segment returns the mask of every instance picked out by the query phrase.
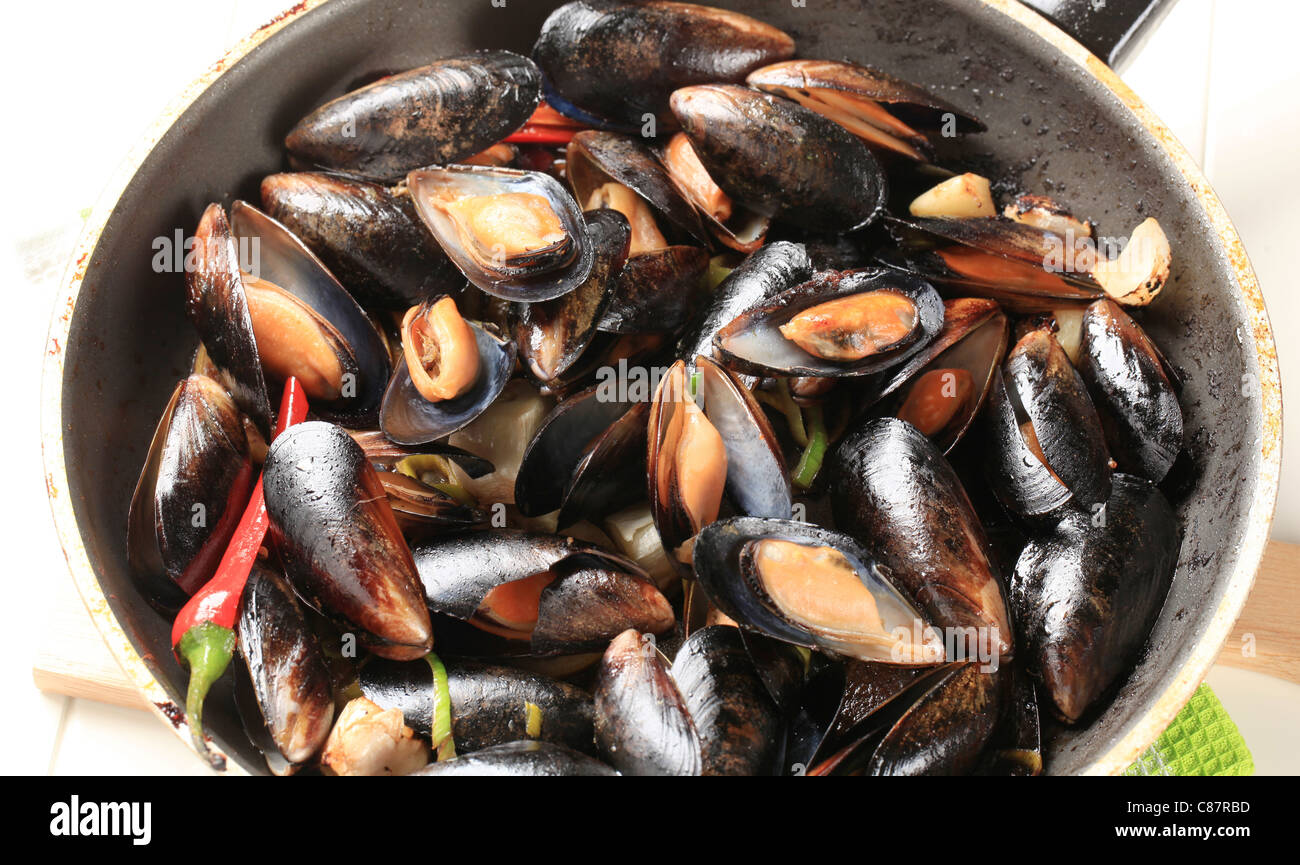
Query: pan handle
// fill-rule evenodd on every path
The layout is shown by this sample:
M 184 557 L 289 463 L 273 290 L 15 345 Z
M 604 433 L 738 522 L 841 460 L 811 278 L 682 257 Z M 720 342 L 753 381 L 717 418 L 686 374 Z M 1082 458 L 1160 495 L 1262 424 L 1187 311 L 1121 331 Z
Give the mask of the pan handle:
M 1174 5 L 1174 0 L 1022 0 L 1025 4 L 1042 13 L 1113 68 L 1118 69 L 1134 54 L 1146 37 Z

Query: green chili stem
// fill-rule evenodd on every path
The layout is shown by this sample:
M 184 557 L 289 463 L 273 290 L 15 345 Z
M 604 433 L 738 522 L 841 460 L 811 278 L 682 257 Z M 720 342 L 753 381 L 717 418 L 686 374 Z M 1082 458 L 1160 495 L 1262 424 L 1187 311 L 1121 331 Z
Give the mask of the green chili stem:
M 808 444 L 792 477 L 793 484 L 800 489 L 805 490 L 811 488 L 822 466 L 828 447 L 828 438 L 825 426 L 823 409 L 819 404 L 806 409 L 805 419 L 808 429 Z
M 448 675 L 444 664 L 435 653 L 430 652 L 425 658 L 431 668 L 433 676 L 433 702 L 431 732 L 431 740 L 436 753 L 436 760 L 442 761 L 454 758 L 456 754 L 452 733 L 451 702 L 449 688 Z
M 220 767 L 221 759 L 211 754 L 207 746 L 203 731 L 202 712 L 206 696 L 212 685 L 226 670 L 232 658 L 236 640 L 235 631 L 209 621 L 196 624 L 186 631 L 177 646 L 178 655 L 184 661 L 190 672 L 186 701 L 186 717 L 197 751 L 216 767 Z

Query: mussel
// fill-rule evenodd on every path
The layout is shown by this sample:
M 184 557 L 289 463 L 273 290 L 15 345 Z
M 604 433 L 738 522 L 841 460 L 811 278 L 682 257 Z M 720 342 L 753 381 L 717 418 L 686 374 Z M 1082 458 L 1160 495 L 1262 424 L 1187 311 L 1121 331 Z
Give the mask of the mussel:
M 990 485 L 1008 511 L 1026 519 L 1052 521 L 1059 510 L 1069 503 L 1089 511 L 1100 506 L 1110 494 L 1111 463 L 1101 423 L 1083 382 L 1054 336 L 1045 330 L 1035 329 L 1022 337 L 995 378 L 984 417 L 992 458 L 986 466 Z
M 282 381 L 292 374 L 303 384 L 317 416 L 355 425 L 374 421 L 388 377 L 389 365 L 388 352 L 372 321 L 313 253 L 283 225 L 245 202 L 237 201 L 231 207 L 230 224 L 233 239 L 256 251 L 253 264 L 257 272 L 243 275 L 243 287 L 262 365 L 270 381 Z
M 738 628 L 721 625 L 715 625 L 694 631 L 677 651 L 670 672 L 695 727 L 701 750 L 701 773 L 705 775 L 770 775 L 776 772 L 783 725 L 780 709 L 770 694 Z
M 677 345 L 677 357 L 684 359 L 700 355 L 714 357 L 714 338 L 720 330 L 745 311 L 809 280 L 813 275 L 812 265 L 804 245 L 783 241 L 776 241 L 765 245 L 751 254 L 731 272 L 711 294 L 707 305 L 703 305 L 685 329 Z
M 872 415 L 897 417 L 910 423 L 932 440 L 943 453 L 951 451 L 974 422 L 983 407 L 1007 348 L 1009 325 L 995 301 L 978 298 L 960 298 L 944 301 L 944 326 L 933 342 L 886 378 L 868 388 L 867 400 L 876 403 L 870 410 Z
M 880 269 L 866 271 L 822 272 L 805 282 L 747 310 L 718 332 L 713 342 L 724 364 L 735 370 L 749 374 L 794 377 L 847 377 L 868 375 L 898 365 L 920 351 L 940 334 L 944 320 L 944 307 L 937 293 L 928 283 L 905 274 Z
M 780 640 L 848 657 L 899 664 L 932 664 L 944 659 L 944 651 L 931 622 L 894 583 L 891 573 L 868 551 L 850 537 L 810 524 L 787 520 L 738 517 L 716 522 L 702 529 L 694 545 L 694 572 L 702 587 L 719 610 L 741 626 Z
M 718 518 L 725 489 L 741 514 L 787 519 L 791 512 L 791 492 L 783 454 L 768 420 L 747 389 L 738 383 L 726 370 L 704 356 L 695 357 L 693 375 L 683 360 L 674 364 L 659 383 L 650 412 L 647 440 L 648 494 L 657 529 L 666 550 L 680 562 L 690 561 L 690 542 L 704 526 Z
M 1178 397 L 1162 355 L 1136 322 L 1114 302 L 1108 299 L 1096 302 L 1087 309 L 1082 321 L 1082 342 L 1078 370 L 1089 391 L 1105 432 L 1110 453 L 1122 471 L 1143 476 L 1155 482 L 1164 480 L 1182 448 L 1183 419 Z
M 669 665 L 657 648 L 652 636 L 630 629 L 615 638 L 606 650 L 601 662 L 594 694 L 595 709 L 594 724 L 596 740 L 602 754 L 624 775 L 699 775 L 702 768 L 701 742 L 690 712 L 669 670 Z
M 192 375 L 177 385 L 158 425 L 131 501 L 128 519 L 128 557 L 132 573 L 151 602 L 165 609 L 176 609 L 212 576 L 252 491 L 255 477 L 242 414 L 222 386 L 208 376 Z
M 544 384 L 557 380 L 569 370 L 593 341 L 613 300 L 618 277 L 623 271 L 629 255 L 631 230 L 626 219 L 616 211 L 601 209 L 584 214 L 595 255 L 593 267 L 585 282 L 573 291 L 553 300 L 511 304 L 511 328 L 520 358 L 533 378 Z
M 977 767 L 983 750 L 993 734 L 1007 696 L 1010 667 L 988 670 L 977 663 L 954 664 L 928 675 L 866 717 L 856 729 L 856 741 L 811 769 L 813 775 L 965 775 Z
M 433 763 L 411 774 L 425 776 L 494 776 L 528 777 L 579 776 L 612 776 L 618 774 L 615 770 L 593 758 L 563 746 L 541 741 L 517 741 L 491 747 L 449 760 Z
M 263 565 L 255 565 L 243 592 L 237 626 L 238 646 L 244 669 L 236 694 L 247 731 L 265 756 L 274 774 L 289 774 L 310 760 L 326 742 L 334 715 L 334 697 L 325 656 L 291 588 L 281 576 Z
M 402 328 L 403 357 L 396 365 L 382 401 L 378 422 L 385 435 L 401 445 L 420 445 L 440 439 L 465 427 L 487 410 L 505 389 L 515 366 L 515 344 L 488 331 L 484 326 L 464 320 L 452 297 L 444 296 L 408 309 Z
M 275 440 L 267 456 L 262 478 L 272 537 L 287 574 L 299 595 L 312 607 L 333 618 L 373 654 L 396 660 L 419 658 L 432 648 L 433 633 L 412 558 L 379 478 L 362 450 L 344 430 L 328 423 L 308 422 L 292 427 Z
M 580 519 L 589 517 L 598 519 L 640 499 L 644 493 L 646 432 L 649 404 L 609 398 L 601 384 L 566 399 L 552 411 L 525 452 L 515 484 L 515 502 L 525 516 L 533 517 L 559 510 L 557 527 L 563 529 Z
M 900 154 L 915 161 L 928 161 L 932 155 L 932 146 L 921 130 L 949 134 L 980 132 L 987 128 L 979 120 L 917 86 L 873 68 L 846 62 L 800 59 L 765 66 L 749 74 L 745 81 L 752 87 L 791 99 L 836 122 L 874 148 Z
M 371 180 L 394 181 L 423 166 L 458 162 L 491 146 L 522 126 L 539 104 L 540 73 L 530 59 L 504 51 L 485 51 L 445 60 L 385 78 L 324 104 L 298 123 L 288 135 L 284 145 L 294 159 L 303 165 L 338 170 Z
M 1012 634 L 1001 582 L 987 555 L 988 544 L 983 528 L 955 471 L 933 444 L 912 425 L 889 417 L 870 421 L 841 441 L 826 469 L 831 476 L 831 501 L 837 525 L 875 553 L 875 558 L 896 584 L 925 611 L 929 621 L 946 630 L 949 642 L 957 646 L 957 660 L 977 659 L 996 666 L 998 657 L 1011 654 Z
M 794 102 L 740 86 L 711 84 L 684 88 L 672 94 L 672 108 L 700 160 L 718 186 L 732 198 L 759 214 L 793 223 L 815 232 L 844 233 L 867 227 L 882 211 L 888 194 L 885 174 L 867 146 L 841 126 Z
M 461 654 L 573 654 L 603 649 L 613 637 L 631 627 L 658 634 L 672 627 L 675 617 L 666 599 L 637 565 L 604 549 L 566 537 L 501 529 L 491 532 L 472 532 L 435 538 L 415 545 L 413 551 L 428 608 L 448 620 L 439 620 L 440 640 L 454 642 Z M 473 626 L 472 630 L 450 627 L 455 619 Z M 448 637 L 441 637 L 444 623 Z
M 1021 555 L 1011 582 L 1010 597 L 1020 634 L 1027 650 L 1030 672 L 1041 681 L 1054 713 L 1072 724 L 1085 717 L 1131 668 L 1146 641 L 1171 584 L 1181 542 L 1176 514 L 1151 481 L 1116 473 L 1105 507 L 1091 515 L 1069 509 L 1052 530 L 1031 539 Z
M 471 283 L 488 294 L 507 300 L 527 302 L 550 300 L 573 291 L 587 279 L 594 265 L 595 251 L 579 206 L 555 178 L 543 173 L 488 166 L 455 165 L 417 170 L 408 175 L 407 184 L 419 215 L 449 257 Z
M 668 127 L 673 123 L 667 105 L 672 91 L 685 85 L 713 82 L 739 82 L 755 67 L 793 56 L 795 43 L 787 34 L 756 19 L 731 11 L 679 2 L 623 2 L 619 0 L 579 0 L 563 5 L 548 17 L 531 55 L 545 75 L 546 101 L 561 112 L 590 124 L 631 130 L 642 128 L 650 119 Z
M 459 755 L 518 740 L 546 741 L 594 755 L 591 695 L 576 686 L 522 670 L 470 660 L 450 660 L 445 663 L 454 747 Z M 406 723 L 422 736 L 429 736 L 434 724 L 435 683 L 432 665 L 422 660 L 401 663 L 376 659 L 366 664 L 360 673 L 360 687 L 367 698 L 384 708 L 396 707 L 402 710 Z
M 460 287 L 463 278 L 420 222 L 407 190 L 325 173 L 300 172 L 270 175 L 261 182 L 261 199 L 264 210 L 300 238 L 352 294 L 369 306 L 403 310 L 428 298 Z

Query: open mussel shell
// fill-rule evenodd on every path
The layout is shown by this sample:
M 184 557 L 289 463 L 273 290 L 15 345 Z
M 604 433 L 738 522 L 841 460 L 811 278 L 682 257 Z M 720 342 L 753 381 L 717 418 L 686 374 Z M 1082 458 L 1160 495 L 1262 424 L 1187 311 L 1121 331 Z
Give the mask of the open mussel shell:
M 883 169 L 862 141 L 836 123 L 792 101 L 740 86 L 712 84 L 683 88 L 672 95 L 672 108 L 709 175 L 730 197 L 756 213 L 823 233 L 845 233 L 866 227 L 882 213 L 887 196 L 887 181 Z
M 652 635 L 628 629 L 610 643 L 601 661 L 594 691 L 594 726 L 597 745 L 605 758 L 623 774 L 642 776 L 692 776 L 701 774 L 703 766 L 701 742 L 690 712 L 662 654 L 657 649 Z
M 878 662 L 847 660 L 842 663 L 842 687 L 838 688 L 839 700 L 821 738 L 816 744 L 814 752 L 807 758 L 806 765 L 815 766 L 861 738 L 863 722 L 891 701 L 910 691 L 928 677 L 933 677 L 941 667 L 901 666 Z
M 1182 448 L 1183 417 L 1176 389 L 1166 372 L 1164 360 L 1155 346 L 1133 319 L 1111 300 L 1101 300 L 1089 307 L 1083 318 L 1082 341 L 1078 370 L 1087 387 L 1102 423 L 1111 455 L 1123 472 L 1140 475 L 1158 483 L 1167 475 Z
M 413 561 L 380 480 L 362 450 L 342 428 L 323 422 L 306 422 L 284 431 L 271 446 L 263 471 L 264 491 L 272 538 L 290 581 L 304 601 L 358 635 L 359 642 L 374 654 L 396 660 L 420 658 L 432 648 L 433 633 Z
M 451 760 L 431 763 L 412 775 L 428 776 L 554 777 L 559 776 L 614 776 L 618 774 L 614 769 L 589 756 L 557 744 L 540 741 L 516 741 L 483 749 Z
M 667 223 L 700 243 L 708 243 L 709 236 L 697 212 L 668 174 L 654 152 L 637 138 L 622 134 L 591 130 L 576 133 L 566 150 L 566 177 L 580 206 L 587 206 L 593 192 L 606 183 L 615 182 L 631 190 L 648 205 L 654 215 L 662 217 Z
M 213 575 L 254 486 L 255 476 L 242 414 L 219 382 L 196 374 L 178 383 L 157 427 L 131 502 L 128 517 L 128 558 L 133 575 L 153 604 L 172 610 L 178 608 Z
M 199 335 L 209 360 L 220 372 L 222 382 L 230 391 L 240 409 L 252 419 L 264 437 L 269 437 L 272 427 L 272 409 L 241 274 L 241 254 L 236 245 L 225 210 L 215 202 L 206 208 L 195 231 L 194 244 L 194 266 L 186 270 L 186 313 Z
M 431 532 L 465 529 L 486 523 L 488 516 L 486 512 L 463 502 L 445 492 L 427 484 L 419 478 L 399 470 L 377 472 L 400 527 L 409 538 Z
M 595 253 L 595 260 L 588 278 L 575 290 L 553 300 L 511 304 L 511 327 L 520 357 L 533 377 L 540 383 L 551 382 L 567 372 L 592 342 L 610 306 L 617 277 L 624 271 L 630 245 L 631 231 L 626 219 L 617 211 L 602 209 L 583 214 Z
M 938 131 L 950 117 L 957 133 L 983 132 L 987 127 L 976 118 L 919 87 L 873 68 L 852 63 L 826 60 L 798 59 L 769 65 L 751 72 L 745 81 L 752 87 L 791 99 L 837 122 L 875 148 L 901 154 L 916 161 L 929 161 L 932 149 L 928 140 L 917 130 Z
M 298 123 L 285 139 L 285 146 L 296 163 L 341 171 L 376 181 L 396 181 L 414 169 L 428 165 L 452 163 L 481 152 L 525 124 L 540 100 L 540 72 L 530 59 L 505 51 L 485 51 L 448 59 L 382 79 L 324 104 Z
M 589 124 L 629 130 L 641 129 L 648 115 L 666 127 L 674 122 L 667 106 L 673 89 L 686 85 L 720 81 L 741 82 L 747 73 L 758 66 L 793 56 L 795 43 L 786 33 L 753 18 L 727 10 L 676 2 L 610 2 L 606 0 L 579 0 L 562 5 L 547 18 L 531 55 L 545 75 L 545 100 L 560 112 Z
M 330 731 L 335 705 L 330 675 L 324 653 L 292 589 L 280 575 L 261 565 L 255 565 L 242 594 L 236 628 L 239 652 L 256 707 L 240 706 L 250 738 L 261 747 L 274 774 L 290 774 L 307 761 L 323 746 Z
M 995 379 L 986 415 L 993 459 L 987 465 L 990 484 L 1008 511 L 1031 520 L 1049 517 L 1070 501 L 1088 511 L 1104 503 L 1110 492 L 1111 464 L 1101 423 L 1084 384 L 1054 336 L 1045 330 L 1034 330 L 1024 336 L 1012 350 L 1001 371 L 1001 383 Z
M 919 679 L 917 684 L 888 701 L 859 724 L 857 740 L 813 768 L 813 775 L 874 775 L 903 776 L 966 775 L 974 770 L 995 730 L 1008 693 L 1010 667 L 986 668 L 979 663 L 954 664 Z
M 677 347 L 677 357 L 685 359 L 701 355 L 712 357 L 714 352 L 713 341 L 718 332 L 745 311 L 811 279 L 814 271 L 804 244 L 776 241 L 765 245 L 750 255 L 729 274 L 709 296 L 707 304 L 701 307 L 686 327 Z
M 551 300 L 578 288 L 587 279 L 594 265 L 595 251 L 579 206 L 557 180 L 544 173 L 488 166 L 453 165 L 412 171 L 406 182 L 419 215 L 449 257 L 471 283 L 488 294 L 506 300 L 528 302 Z M 444 204 L 505 195 L 526 196 L 544 201 L 557 221 L 563 237 L 537 249 L 522 252 L 513 257 L 506 257 L 497 242 L 487 249 L 477 248 L 481 239 L 474 236 L 444 209 Z
M 487 409 L 503 391 L 513 372 L 515 364 L 515 346 L 512 341 L 502 340 L 477 323 L 467 322 L 475 337 L 480 359 L 478 376 L 473 385 L 464 393 L 451 399 L 433 402 L 425 398 L 416 388 L 406 362 L 402 358 L 396 363 L 392 378 L 384 395 L 379 417 L 379 426 L 387 437 L 400 445 L 419 446 L 440 439 L 467 426 Z
M 462 449 L 441 442 L 412 446 L 401 445 L 394 442 L 380 430 L 353 431 L 349 433 L 362 448 L 367 459 L 381 469 L 399 469 L 399 465 L 410 458 L 444 457 L 454 463 L 473 480 L 494 472 L 494 466 L 491 461 Z
M 452 738 L 458 753 L 472 752 L 513 741 L 529 739 L 551 742 L 594 755 L 591 695 L 574 685 L 513 668 L 460 659 L 444 661 L 451 704 Z M 424 659 L 401 663 L 377 659 L 367 662 L 360 672 L 360 688 L 366 697 L 383 708 L 401 709 L 407 725 L 426 738 L 432 733 L 435 695 L 433 669 Z
M 723 362 L 731 369 L 751 375 L 789 377 L 853 377 L 874 374 L 901 364 L 924 348 L 938 336 L 944 325 L 944 305 L 934 288 L 917 277 L 881 269 L 863 271 L 823 271 L 807 281 L 747 310 L 721 329 L 714 338 L 714 345 Z M 885 295 L 899 298 L 910 304 L 911 326 L 905 336 L 855 360 L 830 360 L 810 353 L 782 332 L 796 317 L 834 301 L 838 304 Z M 856 324 L 829 322 L 825 326 L 825 340 L 836 343 L 857 333 Z
M 1148 480 L 1117 473 L 1106 507 L 1095 515 L 1069 510 L 1052 530 L 1032 539 L 1022 552 L 1011 581 L 1010 597 L 1031 672 L 1043 685 L 1042 693 L 1058 716 L 1071 723 L 1081 720 L 1129 671 L 1147 639 L 1170 586 L 1181 543 L 1177 517 L 1160 491 Z
M 559 510 L 558 529 L 563 529 L 585 517 L 602 518 L 641 498 L 644 493 L 646 434 L 649 403 L 613 400 L 599 384 L 567 399 L 556 406 L 545 420 L 525 452 L 515 482 L 515 502 L 524 516 L 535 517 Z
M 663 633 L 674 625 L 673 610 L 645 573 L 632 562 L 598 547 L 566 537 L 504 529 L 443 536 L 414 545 L 413 552 L 429 610 L 474 626 L 478 639 L 460 629 L 453 636 L 466 644 L 455 648 L 462 654 L 508 654 L 559 655 L 602 650 L 614 636 L 631 627 L 651 633 Z
M 630 257 L 622 271 L 615 279 L 610 302 L 599 321 L 599 330 L 610 333 L 633 334 L 649 331 L 676 331 L 688 320 L 699 295 L 704 275 L 709 266 L 709 253 L 701 247 L 676 245 Z
M 696 512 L 702 502 L 720 505 L 720 493 L 724 490 L 739 513 L 757 517 L 788 518 L 792 507 L 791 487 L 782 452 L 770 423 L 748 390 L 739 384 L 730 373 L 708 358 L 698 355 L 694 360 L 695 375 L 690 374 L 685 360 L 674 364 L 660 382 L 651 406 L 647 438 L 647 487 L 655 523 L 666 550 L 680 559 L 687 543 L 710 517 Z M 692 445 L 715 437 L 725 458 L 700 464 Z
M 945 301 L 944 326 L 935 340 L 881 382 L 869 385 L 865 399 L 875 404 L 869 411 L 874 416 L 894 416 L 908 421 L 929 437 L 945 455 L 953 449 L 971 427 L 987 399 L 996 371 L 1005 356 L 1010 330 L 1008 321 L 995 301 L 979 298 L 959 298 Z
M 700 743 L 703 775 L 771 775 L 777 773 L 783 722 L 781 712 L 769 693 L 738 628 L 715 624 L 696 631 L 682 644 L 675 657 L 670 671 L 695 727 Z
M 886 266 L 918 273 L 953 296 L 981 296 L 997 300 L 1010 312 L 1025 314 L 1047 311 L 1066 305 L 1087 305 L 1105 295 L 1091 274 L 1091 256 L 1069 248 L 1070 239 L 1040 228 L 999 216 L 980 218 L 902 218 L 886 217 L 886 224 L 901 248 L 881 257 Z
M 231 231 L 237 241 L 259 251 L 255 255 L 256 277 L 277 287 L 302 303 L 321 323 L 321 338 L 336 349 L 342 371 L 340 398 L 331 402 L 313 398 L 313 410 L 318 417 L 358 425 L 374 421 L 389 376 L 389 357 L 385 344 L 368 316 L 307 246 L 283 225 L 256 208 L 237 200 L 231 207 Z M 316 338 L 316 334 L 299 331 L 290 337 L 304 341 L 301 348 L 295 345 L 279 348 L 278 352 L 306 354 L 308 337 Z M 264 364 L 270 354 L 267 346 L 258 346 Z
M 927 620 L 942 628 L 967 636 L 953 661 L 1010 654 L 1012 634 L 1000 579 L 987 555 L 988 543 L 981 523 L 955 471 L 935 446 L 911 424 L 892 418 L 872 420 L 843 439 L 825 468 L 832 479 L 830 495 L 836 525 L 875 552 L 875 560 L 898 586 L 925 611 Z
M 302 240 L 350 292 L 368 306 L 404 310 L 429 297 L 463 286 L 463 278 L 421 223 L 407 191 L 327 173 L 299 172 L 270 175 L 261 182 L 261 199 L 264 210 Z
M 931 664 L 943 660 L 943 651 L 929 631 L 931 621 L 897 588 L 873 555 L 849 537 L 805 522 L 737 516 L 713 523 L 701 531 L 694 545 L 694 573 L 715 607 L 741 626 L 789 643 L 857 659 L 904 664 Z M 862 611 L 852 622 L 842 621 L 846 610 Z M 796 577 L 805 584 L 802 593 L 794 581 Z M 853 578 L 866 590 L 858 589 Z

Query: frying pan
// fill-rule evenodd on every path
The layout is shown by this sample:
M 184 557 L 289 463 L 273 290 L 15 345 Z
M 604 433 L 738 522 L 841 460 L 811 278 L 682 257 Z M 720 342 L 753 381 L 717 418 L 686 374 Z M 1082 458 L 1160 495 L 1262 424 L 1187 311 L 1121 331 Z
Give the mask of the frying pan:
M 1175 497 L 1186 533 L 1175 581 L 1143 658 L 1107 710 L 1087 726 L 1059 735 L 1047 757 L 1049 773 L 1117 773 L 1149 745 L 1185 703 L 1213 662 L 1249 592 L 1268 534 L 1277 490 L 1281 431 L 1280 389 L 1274 344 L 1260 292 L 1237 234 L 1205 179 L 1171 134 L 1101 60 L 1036 12 L 1009 0 L 766 0 L 744 3 L 717 0 L 782 27 L 796 38 L 800 54 L 868 62 L 926 86 L 984 119 L 990 131 L 962 142 L 965 166 L 992 177 L 1002 193 L 1026 190 L 1050 194 L 1097 222 L 1099 235 L 1123 237 L 1147 215 L 1157 215 L 1173 244 L 1173 280 L 1144 321 L 1185 379 L 1186 440 L 1195 465 Z M 451 0 L 307 0 L 242 42 L 185 93 L 153 130 L 88 223 L 51 328 L 44 374 L 43 445 L 50 499 L 70 569 L 97 625 L 125 671 L 168 724 L 189 742 L 179 711 L 184 679 L 169 650 L 168 624 L 137 595 L 128 576 L 124 531 L 129 499 L 155 423 L 176 381 L 185 375 L 196 339 L 182 312 L 183 276 L 155 271 L 153 240 L 192 229 L 208 201 L 257 200 L 259 179 L 286 166 L 280 143 L 287 129 L 312 108 L 381 72 L 407 69 L 467 49 L 492 47 L 527 52 L 554 2 L 465 3 Z M 1051 14 L 1078 31 L 1108 61 L 1132 47 L 1163 3 L 1041 1 Z M 209 702 L 207 721 L 232 771 L 263 772 L 261 757 L 247 742 L 222 684 Z

